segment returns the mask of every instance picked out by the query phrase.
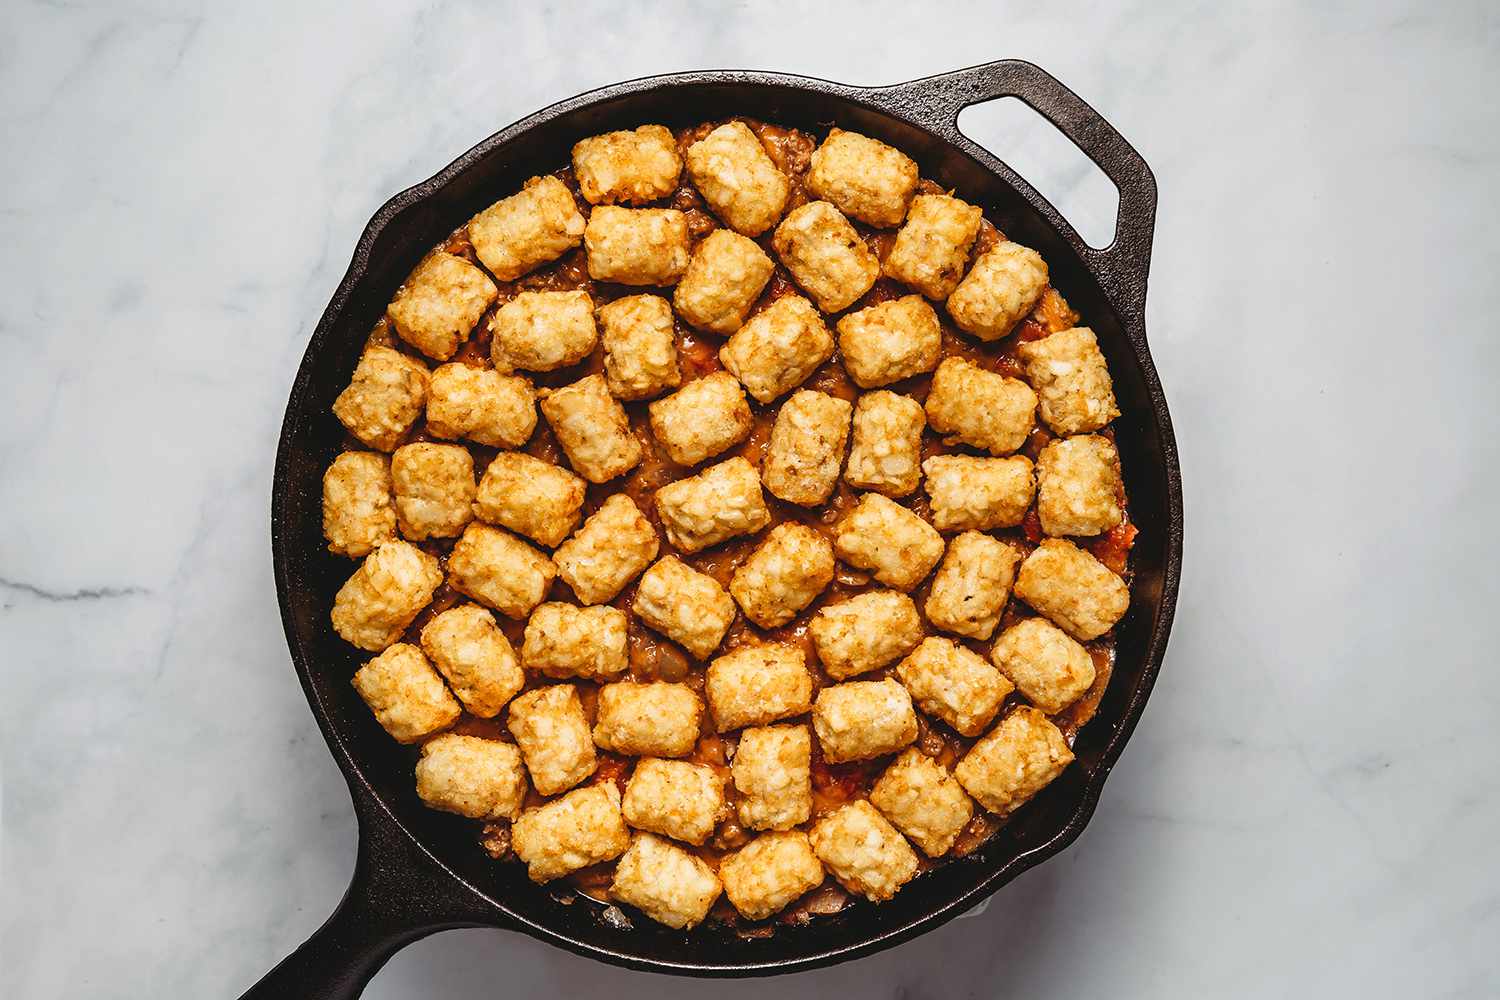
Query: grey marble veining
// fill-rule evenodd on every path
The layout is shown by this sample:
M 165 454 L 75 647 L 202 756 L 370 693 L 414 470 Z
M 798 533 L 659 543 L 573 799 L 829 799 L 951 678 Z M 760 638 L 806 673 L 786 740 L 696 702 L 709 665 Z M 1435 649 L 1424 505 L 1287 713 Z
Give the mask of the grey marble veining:
M 786 997 L 1217 996 L 1483 997 L 1500 993 L 1500 793 L 1494 738 L 1500 682 L 1488 636 L 1500 598 L 1493 527 L 1500 436 L 1496 178 L 1500 171 L 1500 18 L 1492 4 L 1033 4 L 800 4 L 383 5 L 191 4 L 11 3 L 1 44 L 0 367 L 6 378 L 0 440 L 0 993 L 10 998 L 235 996 L 318 925 L 340 897 L 353 862 L 354 827 L 346 793 L 287 665 L 270 573 L 267 528 L 272 451 L 293 369 L 367 218 L 390 193 L 427 176 L 486 134 L 540 106 L 616 79 L 699 66 L 773 68 L 860 83 L 890 82 L 1011 55 L 1040 62 L 1095 105 L 1144 153 L 1162 187 L 1148 324 L 1182 444 L 1190 528 L 1182 600 L 1163 680 L 1086 833 L 1069 851 L 1007 887 L 984 913 L 862 962 L 776 982 Z M 512 995 L 701 996 L 706 986 L 600 967 L 513 934 L 466 930 L 434 936 L 401 952 L 370 985 L 370 998 Z M 1068 209 L 1086 182 L 1073 164 L 1043 162 L 1033 180 Z M 724 997 L 762 996 L 765 983 L 715 984 Z M 975 134 L 1005 156 L 1015 133 L 981 134 Z

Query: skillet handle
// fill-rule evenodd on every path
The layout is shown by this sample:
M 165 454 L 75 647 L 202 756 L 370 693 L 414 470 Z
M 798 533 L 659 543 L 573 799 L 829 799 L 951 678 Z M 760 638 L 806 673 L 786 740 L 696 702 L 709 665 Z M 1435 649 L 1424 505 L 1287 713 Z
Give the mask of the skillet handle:
M 1090 248 L 1042 196 L 1007 168 L 1003 168 L 1028 200 L 1063 225 L 1065 236 L 1094 272 L 1100 276 L 1116 305 L 1136 329 L 1142 328 L 1157 203 L 1157 185 L 1152 172 L 1140 154 L 1097 111 L 1039 66 L 1022 60 L 1002 60 L 870 91 L 870 96 L 886 108 L 912 120 L 994 167 L 995 157 L 964 135 L 958 127 L 958 115 L 967 107 L 1005 97 L 1017 97 L 1049 121 L 1095 162 L 1119 190 L 1115 240 L 1104 249 Z
M 241 1000 L 353 1000 L 393 954 L 403 946 L 442 929 L 500 925 L 493 911 L 416 846 L 356 788 L 354 796 L 359 824 L 359 840 L 355 871 L 345 896 L 328 920 L 307 940 L 241 996 Z

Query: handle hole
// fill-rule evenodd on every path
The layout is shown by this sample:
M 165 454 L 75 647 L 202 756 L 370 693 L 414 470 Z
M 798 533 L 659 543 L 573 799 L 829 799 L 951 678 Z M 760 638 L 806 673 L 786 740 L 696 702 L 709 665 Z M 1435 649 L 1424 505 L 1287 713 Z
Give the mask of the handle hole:
M 1119 190 L 1097 165 L 1050 122 L 1017 97 L 1004 97 L 962 109 L 956 122 L 962 133 L 994 154 L 1037 189 L 1070 222 L 1089 246 L 1102 250 L 1114 242 L 1119 204 Z

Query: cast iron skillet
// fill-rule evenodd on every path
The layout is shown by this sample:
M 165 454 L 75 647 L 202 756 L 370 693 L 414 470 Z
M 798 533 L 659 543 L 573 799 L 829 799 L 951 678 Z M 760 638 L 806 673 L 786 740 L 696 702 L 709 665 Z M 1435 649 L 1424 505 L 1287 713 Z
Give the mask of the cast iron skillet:
M 312 709 L 351 790 L 359 827 L 358 859 L 348 893 L 325 925 L 244 996 L 352 998 L 397 948 L 440 929 L 478 925 L 518 930 L 588 957 L 636 969 L 701 976 L 753 976 L 800 971 L 869 954 L 941 925 L 1073 841 L 1091 816 L 1106 777 L 1140 716 L 1162 660 L 1174 608 L 1181 559 L 1182 523 L 1178 461 L 1167 406 L 1146 345 L 1143 311 L 1156 205 L 1155 179 L 1138 153 L 1088 105 L 1034 64 L 1003 61 L 893 86 L 866 89 L 813 79 L 758 72 L 693 72 L 620 83 L 556 104 L 485 139 L 433 178 L 395 196 L 375 215 L 359 241 L 351 266 L 317 326 L 291 391 L 276 464 L 272 512 L 273 559 L 284 625 L 294 664 Z M 339 448 L 341 428 L 328 409 L 349 378 L 365 337 L 401 280 L 425 252 L 478 210 L 566 160 L 580 137 L 649 122 L 678 126 L 736 114 L 814 130 L 834 124 L 883 139 L 914 157 L 927 175 L 979 205 L 1012 239 L 1041 250 L 1056 285 L 1095 330 L 1109 362 L 1122 415 L 1114 426 L 1138 534 L 1130 611 L 1118 628 L 1118 664 L 1097 716 L 1077 737 L 1077 762 L 974 855 L 931 871 L 879 908 L 862 902 L 839 915 L 749 940 L 712 925 L 685 934 L 637 917 L 632 928 L 610 926 L 591 902 L 528 881 L 520 864 L 496 864 L 478 848 L 472 823 L 424 808 L 415 795 L 409 754 L 388 738 L 348 683 L 363 656 L 337 639 L 327 620 L 332 598 L 353 565 L 327 553 L 321 533 L 320 476 Z M 956 121 L 961 108 L 1005 96 L 1017 96 L 1050 120 L 1098 164 L 1120 190 L 1116 240 L 1103 250 L 1088 247 L 1055 209 L 999 160 L 960 134 Z

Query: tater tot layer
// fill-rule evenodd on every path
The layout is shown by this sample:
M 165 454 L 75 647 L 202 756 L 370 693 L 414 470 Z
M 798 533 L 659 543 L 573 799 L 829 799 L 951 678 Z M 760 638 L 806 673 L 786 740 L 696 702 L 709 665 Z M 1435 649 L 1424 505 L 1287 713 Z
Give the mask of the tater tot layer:
M 419 802 L 499 864 L 519 864 L 560 903 L 582 892 L 615 933 L 787 935 L 848 905 L 858 921 L 917 876 L 975 851 L 1051 780 L 1067 780 L 1072 740 L 1091 748 L 1124 702 L 1108 670 L 1132 598 L 1132 545 L 1159 542 L 1161 525 L 1134 524 L 1124 485 L 1139 475 L 1140 414 L 1121 422 L 1107 360 L 1123 349 L 1049 283 L 1076 286 L 1076 260 L 1049 260 L 1018 242 L 1034 229 L 952 173 L 922 177 L 927 145 L 895 148 L 873 121 L 796 128 L 737 116 L 682 122 L 680 108 L 660 124 L 606 117 L 562 141 L 572 158 L 460 199 L 482 209 L 373 292 L 362 341 L 339 337 L 347 384 L 314 379 L 333 406 L 306 426 L 326 444 L 309 562 L 343 581 L 326 610 L 342 651 L 325 651 L 371 711 L 354 720 L 401 744 Z

